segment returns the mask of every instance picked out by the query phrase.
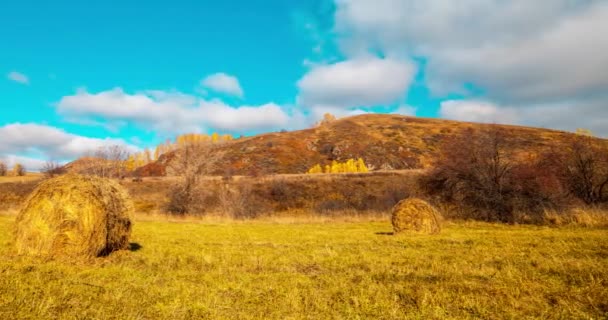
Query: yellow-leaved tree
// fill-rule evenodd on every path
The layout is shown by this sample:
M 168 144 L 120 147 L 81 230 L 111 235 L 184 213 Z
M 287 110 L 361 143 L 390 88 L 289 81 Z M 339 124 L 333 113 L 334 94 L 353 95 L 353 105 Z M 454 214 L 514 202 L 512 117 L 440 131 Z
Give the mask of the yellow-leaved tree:
M 363 159 L 362 158 L 358 158 L 356 165 L 356 168 L 357 172 L 364 173 L 370 172 L 366 165 Z
M 592 137 L 594 136 L 591 130 L 583 128 L 580 128 L 576 129 L 576 134 L 584 136 Z
M 358 158 L 357 160 L 353 159 L 349 159 L 344 162 L 332 161 L 331 165 L 326 165 L 323 168 L 319 163 L 309 169 L 307 172 L 308 174 L 325 173 L 365 173 L 370 172 L 362 158 Z
M 125 162 L 125 168 L 128 172 L 132 172 L 133 171 L 137 168 L 136 165 L 136 159 L 135 155 L 129 155 L 129 156 Z
M 16 163 L 13 167 L 11 174 L 13 176 L 25 176 L 26 174 L 26 170 L 24 166 L 19 163 Z
M 319 174 L 323 173 L 323 171 L 322 167 L 318 164 L 309 169 L 307 173 L 310 174 Z

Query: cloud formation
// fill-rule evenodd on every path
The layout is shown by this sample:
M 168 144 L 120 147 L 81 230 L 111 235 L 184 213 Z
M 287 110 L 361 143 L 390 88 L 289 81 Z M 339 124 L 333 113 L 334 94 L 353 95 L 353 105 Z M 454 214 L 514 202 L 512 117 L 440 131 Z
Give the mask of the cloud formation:
M 589 99 L 576 102 L 576 108 L 572 108 L 573 102 L 565 101 L 556 103 L 538 104 L 514 107 L 505 105 L 499 105 L 487 101 L 475 100 L 450 100 L 442 102 L 439 112 L 440 116 L 447 119 L 463 121 L 508 124 L 517 124 L 563 130 L 573 132 L 579 128 L 585 128 L 590 130 L 600 137 L 608 137 L 608 119 L 605 115 L 606 105 L 602 99 Z
M 84 89 L 78 90 L 75 95 L 64 96 L 56 105 L 58 113 L 71 117 L 87 119 L 103 118 L 111 122 L 119 122 L 130 121 L 140 125 L 144 128 L 157 130 L 172 133 L 197 132 L 208 129 L 226 132 L 242 132 L 275 129 L 285 127 L 289 122 L 289 116 L 278 104 L 270 103 L 257 106 L 244 105 L 233 107 L 217 99 L 207 100 L 199 97 L 178 92 L 154 91 L 146 91 L 129 94 L 119 87 L 111 90 L 95 93 L 90 93 Z
M 26 84 L 25 85 L 29 84 L 29 80 L 28 76 L 22 73 L 20 73 L 16 71 L 13 71 L 7 74 L 7 78 L 12 81 L 22 84 Z
M 516 123 L 518 119 L 517 112 L 511 108 L 501 108 L 494 104 L 486 101 L 468 100 L 449 100 L 441 103 L 439 114 L 442 118 L 461 121 L 492 123 L 511 124 Z
M 384 59 L 372 57 L 366 57 L 352 59 L 331 64 L 315 66 L 296 83 L 300 91 L 299 104 L 309 107 L 328 106 L 347 109 L 392 104 L 403 99 L 416 73 L 416 68 L 411 62 L 391 59 Z
M 0 146 L 0 158 L 12 165 L 17 161 L 24 162 L 28 169 L 39 169 L 45 161 L 40 159 L 65 160 L 70 160 L 95 151 L 101 147 L 115 145 L 119 145 L 123 146 L 132 152 L 138 151 L 138 148 L 125 142 L 124 140 L 108 138 L 104 139 L 92 138 L 82 136 L 69 133 L 61 129 L 55 127 L 31 123 L 14 123 L 0 127 L 0 136 L 4 142 Z
M 599 109 L 590 107 L 597 104 L 608 105 L 608 74 L 603 70 L 608 70 L 608 38 L 605 34 L 608 29 L 608 2 L 599 0 L 573 1 L 569 0 L 509 1 L 479 0 L 447 1 L 439 0 L 335 0 L 336 6 L 334 31 L 338 36 L 339 46 L 347 57 L 355 57 L 367 52 L 376 52 L 389 57 L 421 57 L 425 62 L 424 67 L 425 79 L 432 94 L 438 97 L 446 97 L 457 93 L 468 101 L 462 103 L 448 102 L 442 106 L 441 114 L 455 118 L 491 119 L 500 117 L 523 124 L 545 126 L 567 129 L 573 126 L 561 120 L 563 114 L 578 115 L 572 122 L 584 127 L 597 127 L 597 119 L 608 119 L 608 108 Z M 543 117 L 525 118 L 542 111 Z M 586 116 L 585 111 L 592 112 L 594 117 Z
M 223 73 L 217 73 L 208 76 L 201 81 L 201 85 L 205 88 L 212 90 L 216 92 L 238 97 L 242 98 L 244 96 L 244 92 L 237 78 L 233 76 Z

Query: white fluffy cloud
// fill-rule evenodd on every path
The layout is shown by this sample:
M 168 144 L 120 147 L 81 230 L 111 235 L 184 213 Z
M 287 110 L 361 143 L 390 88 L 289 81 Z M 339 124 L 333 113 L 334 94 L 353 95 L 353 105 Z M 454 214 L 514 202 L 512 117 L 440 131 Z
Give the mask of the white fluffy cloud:
M 394 111 L 391 113 L 396 114 L 410 116 L 415 116 L 416 114 L 417 108 L 414 107 L 409 105 L 401 105 Z
M 327 65 L 314 66 L 297 84 L 300 91 L 299 104 L 310 107 L 322 105 L 328 105 L 339 108 L 352 108 L 391 104 L 395 103 L 404 97 L 416 73 L 416 68 L 410 61 L 367 57 L 348 60 Z
M 244 105 L 236 107 L 232 107 L 217 99 L 209 100 L 177 92 L 153 91 L 147 91 L 131 94 L 124 92 L 120 87 L 110 90 L 97 93 L 90 93 L 85 90 L 80 90 L 74 95 L 63 97 L 57 104 L 57 109 L 61 114 L 73 117 L 86 119 L 100 117 L 108 121 L 131 121 L 141 125 L 146 128 L 159 130 L 172 133 L 187 132 L 193 132 L 209 129 L 231 132 L 243 132 L 285 127 L 289 122 L 289 116 L 276 104 L 270 103 L 259 106 L 252 106 Z
M 433 89 L 442 93 L 462 89 L 463 84 L 471 83 L 484 89 L 491 98 L 513 101 L 540 101 L 589 94 L 604 90 L 608 84 L 608 56 L 602 53 L 608 50 L 608 38 L 604 35 L 608 27 L 608 2 L 597 0 L 580 1 L 562 0 L 541 0 L 537 1 L 519 0 L 506 1 L 480 0 L 447 1 L 439 0 L 336 0 L 336 31 L 341 34 L 344 51 L 354 54 L 359 50 L 377 49 L 389 55 L 404 54 L 423 56 L 428 59 L 427 76 Z
M 28 76 L 22 73 L 16 72 L 17 71 L 13 71 L 7 74 L 7 78 L 12 81 L 22 84 L 29 84 L 29 80 Z
M 206 88 L 217 92 L 239 97 L 243 98 L 244 92 L 237 78 L 233 76 L 223 73 L 217 73 L 208 76 L 201 81 L 201 85 Z
M 378 49 L 388 54 L 394 53 L 425 56 L 428 60 L 428 78 L 433 88 L 442 93 L 462 89 L 462 84 L 471 83 L 480 87 L 491 96 L 505 100 L 545 100 L 584 95 L 604 90 L 608 85 L 608 60 L 608 55 L 602 54 L 608 50 L 608 3 L 604 1 L 541 0 L 537 1 L 520 0 L 506 1 L 478 0 L 449 1 L 435 0 L 337 0 L 336 30 L 343 35 L 344 48 Z
M 0 136 L 3 142 L 0 146 L 0 158 L 11 164 L 15 162 L 25 162 L 29 169 L 39 169 L 44 160 L 40 159 L 66 160 L 70 160 L 92 152 L 103 146 L 120 145 L 125 147 L 130 151 L 138 151 L 137 147 L 128 144 L 122 140 L 109 138 L 105 139 L 91 138 L 69 133 L 61 129 L 44 125 L 29 123 L 24 124 L 20 123 L 14 123 L 0 127 Z
M 470 100 L 452 100 L 443 102 L 439 112 L 441 117 L 454 120 L 464 121 L 509 124 L 517 124 L 549 128 L 573 132 L 578 128 L 590 129 L 595 134 L 602 137 L 608 137 L 608 118 L 604 102 L 600 99 L 591 99 L 583 102 L 577 102 L 577 107 L 573 109 L 570 101 L 555 103 L 528 105 L 515 107 L 495 104 L 486 101 Z
M 477 122 L 495 123 L 510 124 L 515 123 L 518 119 L 516 112 L 511 108 L 501 108 L 496 105 L 489 102 L 483 101 L 450 100 L 442 102 L 439 113 L 441 117 L 453 120 Z
M 608 136 L 605 126 L 608 118 L 608 72 L 608 55 L 604 54 L 608 49 L 608 2 L 601 0 L 512 0 L 508 1 L 480 0 L 447 1 L 441 0 L 335 0 L 336 6 L 334 31 L 337 35 L 340 48 L 347 57 L 355 57 L 364 52 L 377 52 L 390 57 L 419 57 L 425 60 L 425 79 L 433 95 L 444 96 L 450 93 L 457 93 L 467 98 L 466 102 L 447 101 L 441 107 L 440 114 L 445 117 L 464 120 L 514 123 L 571 130 L 575 127 L 586 127 Z

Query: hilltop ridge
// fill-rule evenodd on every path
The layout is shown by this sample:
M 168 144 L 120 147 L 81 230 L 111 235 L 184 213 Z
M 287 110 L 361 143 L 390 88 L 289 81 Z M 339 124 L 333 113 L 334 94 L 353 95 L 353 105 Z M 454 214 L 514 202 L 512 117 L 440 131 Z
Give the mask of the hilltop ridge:
M 330 121 L 316 127 L 297 131 L 268 133 L 234 140 L 213 147 L 217 156 L 210 158 L 208 174 L 221 175 L 294 174 L 303 173 L 316 164 L 326 165 L 334 161 L 343 161 L 353 158 L 363 158 L 371 170 L 387 170 L 420 169 L 429 167 L 436 156 L 444 139 L 459 133 L 466 128 L 481 129 L 496 128 L 507 137 L 507 147 L 522 155 L 559 146 L 575 134 L 555 130 L 517 126 L 474 123 L 396 115 L 376 114 L 365 114 Z M 175 151 L 162 156 L 156 161 L 137 170 L 142 175 L 177 174 L 167 169 L 175 158 Z

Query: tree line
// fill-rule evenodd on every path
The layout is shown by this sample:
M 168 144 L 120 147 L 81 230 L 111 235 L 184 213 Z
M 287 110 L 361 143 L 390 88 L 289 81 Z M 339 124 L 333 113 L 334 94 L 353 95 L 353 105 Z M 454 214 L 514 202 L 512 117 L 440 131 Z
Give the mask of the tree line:
M 0 162 L 0 176 L 22 176 L 26 175 L 26 169 L 23 165 L 19 163 L 15 163 L 12 168 L 13 169 L 9 170 L 7 164 L 1 161 Z

